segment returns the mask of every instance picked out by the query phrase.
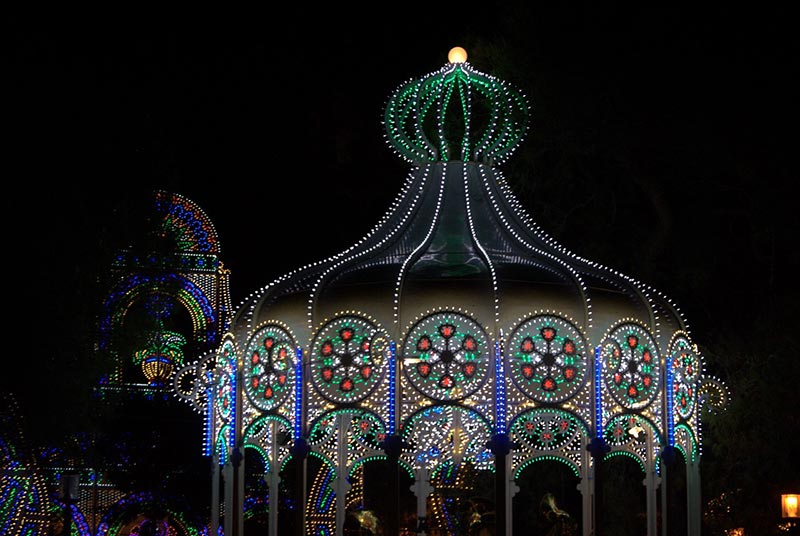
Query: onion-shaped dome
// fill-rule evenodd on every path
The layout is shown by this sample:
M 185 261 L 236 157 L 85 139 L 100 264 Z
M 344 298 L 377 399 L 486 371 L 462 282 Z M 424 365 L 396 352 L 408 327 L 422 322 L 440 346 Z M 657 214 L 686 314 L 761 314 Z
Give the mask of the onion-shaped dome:
M 643 283 L 567 251 L 540 229 L 516 198 L 496 163 L 510 154 L 527 128 L 528 113 L 523 95 L 505 83 L 480 72 L 465 62 L 450 62 L 435 73 L 405 83 L 392 94 L 385 109 L 387 141 L 404 158 L 415 164 L 398 196 L 372 231 L 341 253 L 291 272 L 250 296 L 240 308 L 235 319 L 236 329 L 251 330 L 261 322 L 275 318 L 289 325 L 299 340 L 310 340 L 319 325 L 343 310 L 364 310 L 388 330 L 392 339 L 399 341 L 410 324 L 427 311 L 442 308 L 466 311 L 493 335 L 503 332 L 525 340 L 522 324 L 536 328 L 536 314 L 551 312 L 577 342 L 579 333 L 596 346 L 617 321 L 627 319 L 646 328 L 664 347 L 675 330 L 687 328 L 674 306 L 658 292 Z M 479 109 L 491 112 L 479 129 L 474 117 Z M 634 244 L 623 244 L 625 249 L 636 249 Z M 575 369 L 576 378 L 584 373 Z
M 528 107 L 521 93 L 499 79 L 475 70 L 466 60 L 466 52 L 458 46 L 449 55 L 450 62 L 437 71 L 419 79 L 413 79 L 402 85 L 394 92 L 385 111 L 385 121 L 389 143 L 404 159 L 416 164 L 455 160 L 481 162 L 502 162 L 511 154 L 523 137 L 528 123 Z

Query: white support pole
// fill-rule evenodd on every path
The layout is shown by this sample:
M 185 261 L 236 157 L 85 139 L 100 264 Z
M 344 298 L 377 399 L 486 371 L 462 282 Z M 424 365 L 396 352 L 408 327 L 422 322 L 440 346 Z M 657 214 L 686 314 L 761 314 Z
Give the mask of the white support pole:
M 588 437 L 582 438 L 582 447 L 580 455 L 580 472 L 581 478 L 577 488 L 581 492 L 582 511 L 581 515 L 582 523 L 582 536 L 590 536 L 593 532 L 593 524 L 592 507 L 594 489 L 593 491 L 594 480 L 591 473 L 591 457 L 588 450 Z
M 662 536 L 668 536 L 668 494 L 667 490 L 668 478 L 668 468 L 665 463 L 661 463 L 661 478 L 662 482 L 661 487 L 661 501 L 662 523 L 661 530 Z
M 430 485 L 430 473 L 429 469 L 424 468 L 414 469 L 414 474 L 415 480 L 410 489 L 416 495 L 416 509 L 418 524 L 427 519 L 427 498 L 432 492 L 432 488 Z M 425 536 L 426 532 L 423 531 L 418 534 Z
M 268 517 L 268 536 L 278 536 L 278 520 L 279 486 L 280 481 L 279 470 L 279 451 L 277 439 L 279 431 L 279 424 L 276 420 L 272 420 L 270 435 L 271 441 L 270 446 L 269 471 L 267 475 L 267 481 L 269 492 Z
M 687 472 L 687 524 L 688 522 L 687 532 L 688 536 L 700 536 L 701 532 L 701 509 L 702 511 L 699 465 L 699 460 L 692 460 L 686 464 Z
M 513 477 L 513 454 L 509 453 L 506 457 L 505 465 L 506 483 L 506 508 L 505 510 L 507 535 L 512 536 L 513 532 L 513 498 L 520 489 L 517 485 Z
M 337 427 L 338 431 L 337 446 L 337 453 L 336 476 L 333 483 L 335 491 L 336 509 L 336 536 L 343 536 L 343 528 L 346 512 L 346 495 L 350 485 L 347 479 L 348 471 L 347 454 L 348 448 L 347 435 L 349 431 L 349 422 L 350 416 L 347 414 L 341 413 L 337 415 Z
M 242 455 L 239 463 L 235 470 L 237 474 L 236 483 L 236 491 L 237 495 L 236 504 L 236 536 L 244 536 L 244 499 L 245 497 L 244 482 L 245 463 L 243 453 L 244 455 L 244 447 L 240 447 L 240 451 Z
M 226 535 L 233 534 L 233 519 L 235 514 L 233 505 L 234 499 L 234 470 L 230 458 L 232 458 L 228 454 L 228 458 L 223 468 L 224 492 L 224 532 Z
M 220 468 L 218 455 L 214 453 L 211 458 L 212 473 L 211 496 L 210 535 L 217 536 L 219 527 L 220 501 L 219 495 L 220 477 Z
M 660 483 L 660 479 L 656 473 L 656 464 L 653 458 L 653 444 L 652 440 L 653 430 L 646 430 L 647 457 L 645 466 L 646 472 L 644 483 L 646 490 L 647 520 L 647 536 L 657 536 L 657 489 Z

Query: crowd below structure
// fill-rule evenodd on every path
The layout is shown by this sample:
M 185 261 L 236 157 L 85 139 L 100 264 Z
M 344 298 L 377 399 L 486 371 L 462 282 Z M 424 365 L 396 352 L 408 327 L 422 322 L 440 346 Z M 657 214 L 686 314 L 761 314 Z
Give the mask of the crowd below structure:
M 81 512 L 81 500 L 71 503 L 73 535 L 124 535 L 159 530 L 168 535 L 243 534 L 250 518 L 261 517 L 264 534 L 477 534 L 480 527 L 494 534 L 517 534 L 524 515 L 534 512 L 548 531 L 556 523 L 582 535 L 607 534 L 604 504 L 619 498 L 608 489 L 620 461 L 634 465 L 644 491 L 624 490 L 643 497 L 646 535 L 666 534 L 668 523 L 681 522 L 681 533 L 699 536 L 701 527 L 700 462 L 702 455 L 701 406 L 723 404 L 727 395 L 718 381 L 705 373 L 703 359 L 677 306 L 651 286 L 566 250 L 544 232 L 520 205 L 500 169 L 528 132 L 529 110 L 525 97 L 506 82 L 476 70 L 457 46 L 439 70 L 401 84 L 387 102 L 384 119 L 389 146 L 412 167 L 393 204 L 369 233 L 338 254 L 291 271 L 253 292 L 234 309 L 216 231 L 200 207 L 180 194 L 160 191 L 154 195 L 156 233 L 168 238 L 173 248 L 154 256 L 123 250 L 115 261 L 116 284 L 103 305 L 99 346 L 118 357 L 118 365 L 100 389 L 110 397 L 115 391 L 171 392 L 203 421 L 203 435 L 196 440 L 211 464 L 208 519 L 194 524 L 176 511 L 164 511 L 158 520 L 136 514 L 153 497 L 122 495 L 90 529 Z M 3 520 L 3 530 L 21 533 L 44 520 L 14 505 L 5 490 L 4 508 L 18 513 Z M 558 489 L 535 489 L 535 499 L 522 504 L 529 475 L 546 466 L 557 476 L 545 481 Z M 676 479 L 683 488 L 683 506 L 667 502 L 668 483 Z M 11 478 L 2 488 L 22 490 L 22 480 Z M 264 486 L 252 487 L 248 474 L 259 473 Z

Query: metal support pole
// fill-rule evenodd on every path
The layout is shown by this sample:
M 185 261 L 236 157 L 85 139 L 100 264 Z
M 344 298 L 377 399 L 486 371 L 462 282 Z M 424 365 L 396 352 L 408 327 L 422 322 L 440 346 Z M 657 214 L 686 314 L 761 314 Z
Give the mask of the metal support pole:
M 341 413 L 337 415 L 338 440 L 337 441 L 337 454 L 336 475 L 334 479 L 333 484 L 335 490 L 336 512 L 336 521 L 335 534 L 338 536 L 343 536 L 343 527 L 345 519 L 346 509 L 346 494 L 350 486 L 347 480 L 348 473 L 347 452 L 348 445 L 347 436 L 349 429 L 349 423 L 350 415 Z
M 701 532 L 701 495 L 699 465 L 699 460 L 692 460 L 686 464 L 687 470 L 687 524 L 688 522 L 687 532 L 688 536 L 700 536 Z
M 427 528 L 426 524 L 427 516 L 427 499 L 433 490 L 430 484 L 430 473 L 429 469 L 423 468 L 414 470 L 415 481 L 411 488 L 415 495 L 417 500 L 416 512 L 417 514 L 417 531 L 421 536 L 425 536 Z
M 508 534 L 509 527 L 507 520 L 506 510 L 510 507 L 510 501 L 508 495 L 509 490 L 506 459 L 512 448 L 512 443 L 508 434 L 495 434 L 487 444 L 494 456 L 495 474 L 495 534 Z
M 603 536 L 603 511 L 602 504 L 603 500 L 602 485 L 602 481 L 603 459 L 606 453 L 610 451 L 610 448 L 601 436 L 592 439 L 587 448 L 591 454 L 593 459 L 594 503 L 592 511 L 593 519 L 594 536 Z
M 219 529 L 220 501 L 219 493 L 220 481 L 220 467 L 218 454 L 214 453 L 211 458 L 211 477 L 212 482 L 211 489 L 211 505 L 210 528 L 210 534 L 213 536 L 217 536 Z
M 310 450 L 304 438 L 300 437 L 294 441 L 291 452 L 295 462 L 294 469 L 295 490 L 296 500 L 294 516 L 294 533 L 300 536 L 305 535 L 305 510 L 306 488 L 306 462 L 308 454 Z
M 582 510 L 582 536 L 591 536 L 592 532 L 592 516 L 593 486 L 594 482 L 592 477 L 591 468 L 591 458 L 588 452 L 588 442 L 586 438 L 583 439 L 584 448 L 581 453 L 581 479 L 577 487 L 581 494 Z
M 223 467 L 222 472 L 224 487 L 224 533 L 227 535 L 233 535 L 234 501 L 233 497 L 234 493 L 234 471 L 229 455 L 228 460 Z
M 279 486 L 280 481 L 279 470 L 279 462 L 278 458 L 279 452 L 278 442 L 279 424 L 276 420 L 272 420 L 270 436 L 271 440 L 270 448 L 269 469 L 267 476 L 267 483 L 269 491 L 268 516 L 268 536 L 278 536 L 278 524 Z

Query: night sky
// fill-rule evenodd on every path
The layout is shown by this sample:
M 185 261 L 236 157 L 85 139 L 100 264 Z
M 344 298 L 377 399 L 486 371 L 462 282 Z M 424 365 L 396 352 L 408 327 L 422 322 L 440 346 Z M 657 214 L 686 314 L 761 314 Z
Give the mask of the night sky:
M 694 339 L 707 344 L 767 322 L 797 356 L 797 326 L 790 309 L 796 301 L 797 231 L 795 122 L 790 116 L 796 96 L 788 82 L 797 67 L 796 40 L 787 9 L 765 6 L 720 7 L 533 7 L 521 2 L 487 3 L 451 14 L 423 3 L 387 4 L 374 13 L 346 13 L 336 9 L 291 8 L 279 13 L 146 11 L 49 13 L 11 19 L 12 48 L 5 65 L 5 129 L 12 137 L 5 175 L 6 269 L 11 321 L 3 377 L 24 401 L 65 379 L 81 355 L 81 328 L 87 328 L 97 279 L 109 252 L 126 241 L 128 205 L 159 187 L 188 196 L 202 207 L 219 231 L 223 262 L 230 269 L 234 304 L 287 271 L 338 252 L 365 235 L 396 195 L 408 170 L 383 140 L 382 113 L 387 98 L 400 83 L 440 68 L 453 45 L 465 46 L 475 67 L 521 87 L 532 107 L 530 134 L 509 164 L 509 176 L 537 223 L 571 249 L 654 285 L 678 302 L 693 327 Z M 42 360 L 64 362 L 58 379 L 36 375 Z M 571 216 L 559 210 L 568 202 Z

